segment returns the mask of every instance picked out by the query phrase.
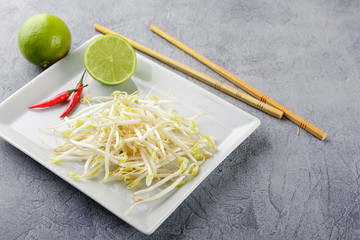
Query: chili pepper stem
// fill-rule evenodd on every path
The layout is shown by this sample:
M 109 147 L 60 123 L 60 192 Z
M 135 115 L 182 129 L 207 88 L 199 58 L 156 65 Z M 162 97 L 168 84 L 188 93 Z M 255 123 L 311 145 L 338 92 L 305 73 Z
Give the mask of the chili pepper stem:
M 79 84 L 83 85 L 83 81 L 86 71 L 85 69 L 80 80 L 78 84 Z
M 82 89 L 88 86 L 88 83 L 87 85 L 80 87 L 69 90 L 67 90 L 68 94 L 70 95 L 74 92 L 80 89 Z

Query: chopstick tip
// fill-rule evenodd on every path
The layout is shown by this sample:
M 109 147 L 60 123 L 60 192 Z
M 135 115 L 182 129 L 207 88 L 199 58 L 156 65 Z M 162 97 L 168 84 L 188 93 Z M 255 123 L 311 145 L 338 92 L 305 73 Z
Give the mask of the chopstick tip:
M 325 132 L 324 134 L 321 138 L 322 142 L 323 141 L 326 139 L 327 135 Z

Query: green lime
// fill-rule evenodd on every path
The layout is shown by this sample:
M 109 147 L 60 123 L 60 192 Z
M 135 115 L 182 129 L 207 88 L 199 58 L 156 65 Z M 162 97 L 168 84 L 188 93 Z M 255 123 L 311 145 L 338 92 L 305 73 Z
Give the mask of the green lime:
M 62 20 L 55 16 L 48 14 L 36 14 L 25 21 L 21 27 L 18 34 L 18 43 L 21 53 L 27 60 L 36 65 L 44 67 L 48 67 L 65 56 L 69 52 L 71 45 L 71 35 L 68 27 Z
M 118 85 L 124 82 L 130 78 L 136 69 L 136 56 L 134 48 L 122 37 L 115 35 L 105 35 L 97 38 L 90 43 L 85 51 L 84 62 L 85 67 L 89 74 L 96 80 L 106 85 Z

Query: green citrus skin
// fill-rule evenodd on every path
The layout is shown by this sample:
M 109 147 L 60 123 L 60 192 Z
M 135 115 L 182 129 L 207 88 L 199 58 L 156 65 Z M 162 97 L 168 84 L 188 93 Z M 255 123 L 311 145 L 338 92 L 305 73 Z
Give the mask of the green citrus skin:
M 106 85 L 118 85 L 123 83 L 129 79 L 133 74 L 136 68 L 137 62 L 136 54 L 134 48 L 123 38 L 117 35 L 109 34 L 95 38 L 90 44 L 89 44 L 85 51 L 84 58 L 84 64 L 87 71 L 94 79 Z
M 47 67 L 51 65 L 62 58 L 67 55 L 71 47 L 71 36 L 70 31 L 66 24 L 58 17 L 48 14 L 36 14 L 25 21 L 21 27 L 18 34 L 18 42 L 19 48 L 23 56 L 30 62 L 38 66 Z

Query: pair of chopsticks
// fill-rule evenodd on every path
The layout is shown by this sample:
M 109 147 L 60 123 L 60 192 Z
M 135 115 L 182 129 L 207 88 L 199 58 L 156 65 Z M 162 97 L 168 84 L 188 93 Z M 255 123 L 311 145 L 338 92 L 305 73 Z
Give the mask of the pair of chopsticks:
M 283 115 L 283 112 L 255 98 L 237 90 L 210 77 L 187 66 L 183 64 L 161 54 L 134 41 L 121 35 L 95 23 L 94 28 L 98 31 L 105 34 L 115 34 L 120 36 L 124 38 L 136 49 L 172 67 L 211 86 L 225 93 L 246 103 L 267 113 L 271 115 L 280 119 Z
M 316 127 L 275 101 L 231 73 L 217 65 L 168 34 L 155 26 L 151 24 L 150 29 L 168 41 L 209 67 L 251 95 L 246 94 L 235 89 L 208 76 L 172 59 L 165 56 L 134 41 L 125 37 L 102 26 L 95 23 L 94 29 L 104 34 L 114 34 L 119 35 L 124 38 L 136 49 L 163 62 L 168 65 L 213 87 L 254 107 L 280 119 L 283 115 L 290 120 L 299 126 L 312 134 L 321 140 L 326 139 L 326 133 Z

